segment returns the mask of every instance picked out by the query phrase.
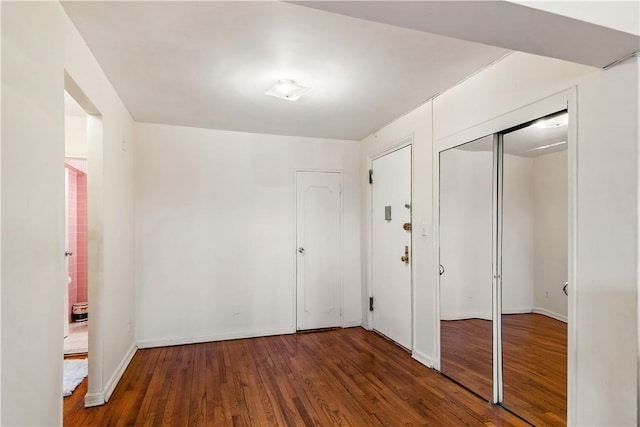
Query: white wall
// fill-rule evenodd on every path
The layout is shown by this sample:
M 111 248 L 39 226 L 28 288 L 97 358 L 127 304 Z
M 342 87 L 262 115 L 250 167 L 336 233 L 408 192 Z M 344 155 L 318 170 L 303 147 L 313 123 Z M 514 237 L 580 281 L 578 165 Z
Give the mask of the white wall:
M 131 142 L 132 120 L 86 45 L 57 2 L 2 2 L 2 190 L 2 266 L 2 425 L 62 425 L 62 324 L 64 281 L 64 75 L 65 68 L 102 114 L 101 145 L 93 156 L 89 153 L 89 176 L 100 181 L 103 224 L 102 234 L 90 235 L 90 239 L 99 239 L 103 249 L 100 257 L 92 262 L 104 270 L 103 281 L 95 285 L 104 295 L 101 314 L 104 321 L 100 329 L 98 300 L 90 300 L 91 330 L 101 329 L 102 341 L 90 340 L 90 371 L 89 388 L 100 394 L 115 380 L 118 369 L 134 343 L 133 329 L 127 324 L 134 318 L 132 156 L 121 144 L 123 136 Z M 104 170 L 104 181 L 96 172 Z
M 430 366 L 433 359 L 435 332 L 435 313 L 431 309 L 434 297 L 433 276 L 435 272 L 433 261 L 433 221 L 432 186 L 432 129 L 431 124 L 432 104 L 428 102 L 366 138 L 361 142 L 360 161 L 361 174 L 360 183 L 363 200 L 361 207 L 362 229 L 362 253 L 370 256 L 369 243 L 371 192 L 366 172 L 371 166 L 371 158 L 376 156 L 404 141 L 411 140 L 413 144 L 412 173 L 412 238 L 413 260 L 412 264 L 413 286 L 413 357 Z M 367 257 L 363 257 L 362 270 L 363 277 L 368 278 L 364 281 L 362 298 L 363 308 L 363 324 L 368 325 L 370 318 L 367 304 L 371 285 Z
M 638 148 L 640 140 L 638 128 L 639 105 L 639 66 L 637 57 L 623 63 L 585 81 L 578 86 L 577 230 L 576 313 L 577 369 L 576 384 L 576 420 L 578 425 L 637 425 L 637 368 L 638 346 L 637 338 L 638 318 L 637 301 L 638 283 Z
M 568 298 L 561 290 L 568 278 L 568 165 L 567 150 L 543 155 L 533 159 L 534 235 L 534 306 L 537 312 L 545 313 L 560 319 L 567 319 Z
M 344 179 L 344 257 L 343 261 L 344 307 L 343 323 L 347 326 L 359 325 L 362 319 L 359 234 L 360 191 L 359 187 L 358 142 L 255 134 L 148 124 L 137 124 L 136 180 L 136 215 L 137 311 L 138 315 L 137 338 L 140 346 L 149 346 L 295 332 L 295 308 L 294 169 L 325 169 L 342 170 Z
M 2 2 L 2 167 L 1 190 L 2 206 L 1 308 L 2 414 L 1 425 L 62 425 L 62 371 L 63 339 L 64 253 L 64 144 L 63 95 L 64 37 L 60 6 L 56 3 L 16 3 Z
M 76 158 L 88 158 L 87 128 L 87 116 L 73 116 L 67 115 L 65 118 L 65 157 Z

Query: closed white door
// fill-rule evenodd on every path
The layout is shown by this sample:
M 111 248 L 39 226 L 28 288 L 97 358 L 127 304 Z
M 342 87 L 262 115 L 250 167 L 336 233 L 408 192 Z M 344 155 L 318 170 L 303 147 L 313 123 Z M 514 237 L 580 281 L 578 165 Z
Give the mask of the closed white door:
M 407 349 L 412 349 L 412 312 L 411 265 L 413 255 L 411 249 L 411 145 L 373 160 L 372 219 L 372 293 L 373 301 L 372 324 L 374 329 Z
M 341 220 L 342 214 L 341 189 L 341 174 L 336 172 L 306 172 L 299 171 L 296 175 L 296 213 L 297 301 L 297 329 L 301 330 L 341 326 L 342 310 Z

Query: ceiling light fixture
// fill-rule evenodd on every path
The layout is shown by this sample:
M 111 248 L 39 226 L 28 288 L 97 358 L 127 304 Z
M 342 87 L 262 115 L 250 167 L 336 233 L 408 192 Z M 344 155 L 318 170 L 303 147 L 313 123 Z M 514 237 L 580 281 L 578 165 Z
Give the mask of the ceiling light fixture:
M 307 93 L 311 90 L 311 87 L 301 85 L 290 79 L 281 79 L 264 94 L 285 100 L 292 101 L 296 101 L 303 95 Z
M 563 141 L 559 142 L 537 147 L 526 151 L 528 152 L 532 152 L 546 149 L 563 145 L 567 144 L 566 143 L 566 141 Z
M 534 123 L 536 127 L 545 129 L 562 127 L 568 125 L 568 113 L 564 113 L 548 118 L 544 118 L 539 120 Z

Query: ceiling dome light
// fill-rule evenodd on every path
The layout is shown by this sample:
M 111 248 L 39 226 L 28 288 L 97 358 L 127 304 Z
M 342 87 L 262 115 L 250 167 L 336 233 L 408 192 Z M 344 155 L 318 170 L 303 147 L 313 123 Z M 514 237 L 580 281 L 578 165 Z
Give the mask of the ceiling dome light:
M 310 91 L 312 87 L 309 87 L 298 84 L 293 80 L 289 79 L 281 79 L 264 94 L 285 100 L 292 101 L 296 101 L 304 94 Z
M 536 127 L 545 129 L 562 127 L 568 125 L 568 113 L 564 113 L 545 119 L 541 119 L 534 123 Z

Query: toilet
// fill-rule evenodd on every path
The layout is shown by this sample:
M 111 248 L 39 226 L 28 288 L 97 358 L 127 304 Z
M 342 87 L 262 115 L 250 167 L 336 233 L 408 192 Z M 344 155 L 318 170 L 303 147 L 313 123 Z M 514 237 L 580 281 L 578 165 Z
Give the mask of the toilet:
M 72 318 L 74 322 L 83 322 L 88 320 L 88 302 L 79 302 L 73 304 L 72 309 Z

